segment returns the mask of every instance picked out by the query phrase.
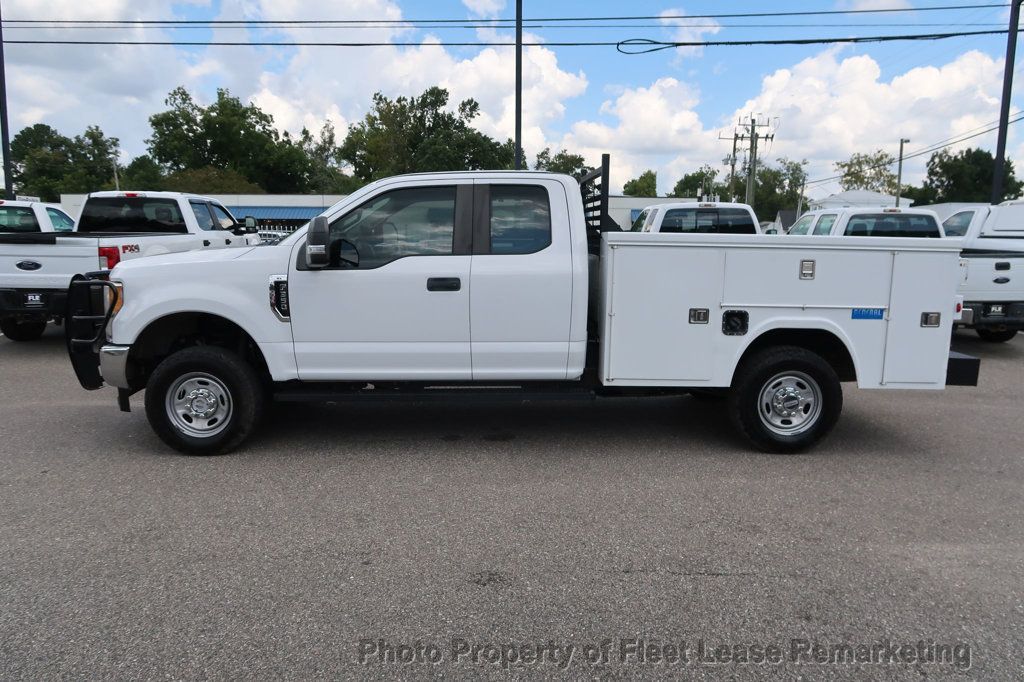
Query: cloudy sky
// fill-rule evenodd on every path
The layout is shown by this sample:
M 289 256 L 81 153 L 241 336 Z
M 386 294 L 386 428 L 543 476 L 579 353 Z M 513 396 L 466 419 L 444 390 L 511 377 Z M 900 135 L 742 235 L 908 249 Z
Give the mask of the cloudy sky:
M 530 158 L 546 146 L 581 152 L 592 162 L 610 151 L 616 185 L 650 167 L 658 171 L 659 190 L 666 193 L 683 173 L 709 162 L 722 169 L 735 121 L 755 113 L 771 125 L 776 139 L 761 150 L 769 161 L 783 157 L 807 161 L 812 179 L 834 176 L 832 164 L 856 152 L 882 148 L 896 153 L 900 136 L 912 139 L 908 152 L 980 130 L 997 120 L 1006 36 L 997 35 L 928 42 L 851 46 L 721 47 L 675 49 L 642 56 L 620 56 L 613 47 L 530 47 L 524 54 L 524 145 Z M 5 26 L 6 40 L 54 37 L 64 39 L 399 42 L 412 45 L 360 48 L 7 45 L 6 53 L 12 131 L 43 121 L 72 136 L 93 123 L 121 141 L 125 161 L 145 151 L 149 115 L 162 109 L 167 91 L 182 84 L 207 103 L 220 86 L 270 112 L 281 129 L 317 128 L 328 118 L 341 129 L 364 115 L 374 90 L 390 95 L 415 94 L 436 83 L 449 88 L 455 101 L 473 96 L 481 105 L 480 130 L 503 139 L 513 135 L 514 61 L 511 47 L 440 47 L 437 42 L 511 41 L 512 30 L 453 26 L 422 28 L 399 23 L 367 28 L 272 26 L 257 31 L 246 28 L 30 28 Z M 524 1 L 526 19 L 624 15 L 680 15 L 972 5 L 968 10 L 792 17 L 651 20 L 580 29 L 577 23 L 530 22 L 526 39 L 539 42 L 616 41 L 629 38 L 747 40 L 992 30 L 1006 27 L 1008 8 L 950 0 L 633 0 L 627 3 L 602 0 Z M 401 20 L 514 17 L 514 3 L 497 0 L 51 0 L 3 0 L 4 19 Z M 908 161 L 907 181 L 920 182 L 927 156 Z M 1024 159 L 1022 140 L 1011 127 L 1010 155 Z M 817 197 L 840 189 L 835 181 L 815 185 L 808 193 Z M 994 148 L 994 133 L 973 139 L 969 144 Z

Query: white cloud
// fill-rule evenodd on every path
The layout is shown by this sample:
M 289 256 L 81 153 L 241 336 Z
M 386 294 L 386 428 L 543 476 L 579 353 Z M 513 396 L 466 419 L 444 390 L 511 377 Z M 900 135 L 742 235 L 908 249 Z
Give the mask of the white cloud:
M 667 9 L 662 12 L 660 21 L 667 27 L 673 29 L 671 33 L 671 40 L 675 42 L 701 42 L 707 40 L 706 36 L 717 34 L 721 31 L 721 25 L 713 19 L 701 18 L 686 18 L 684 9 Z M 703 48 L 698 46 L 687 46 L 675 48 L 676 55 L 680 58 L 685 57 L 696 57 L 702 54 Z
M 506 7 L 506 0 L 463 0 L 463 3 L 470 11 L 479 16 L 492 17 L 497 15 Z

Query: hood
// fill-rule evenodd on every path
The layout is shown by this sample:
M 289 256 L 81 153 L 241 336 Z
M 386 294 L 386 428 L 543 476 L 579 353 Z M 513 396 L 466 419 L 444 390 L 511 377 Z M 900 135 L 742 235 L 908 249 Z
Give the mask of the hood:
M 119 273 L 134 271 L 143 268 L 161 266 L 166 266 L 222 262 L 234 260 L 252 251 L 255 247 L 243 248 L 198 250 L 144 257 L 120 262 L 111 273 L 111 277 L 117 277 Z

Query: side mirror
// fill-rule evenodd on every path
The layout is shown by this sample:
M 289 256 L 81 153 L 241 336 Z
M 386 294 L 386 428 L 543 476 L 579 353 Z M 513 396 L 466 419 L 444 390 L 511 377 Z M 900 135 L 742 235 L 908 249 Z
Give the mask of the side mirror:
M 245 216 L 243 219 L 244 228 L 245 232 L 250 234 L 258 232 L 258 222 L 256 218 L 252 216 Z
M 310 269 L 321 269 L 329 266 L 329 254 L 330 228 L 326 216 L 317 216 L 311 222 L 306 235 L 305 254 L 306 266 Z

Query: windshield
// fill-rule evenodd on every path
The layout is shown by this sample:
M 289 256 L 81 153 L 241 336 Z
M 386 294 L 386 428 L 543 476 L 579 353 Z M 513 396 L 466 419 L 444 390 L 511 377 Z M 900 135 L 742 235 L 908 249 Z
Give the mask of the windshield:
M 82 232 L 167 232 L 184 234 L 188 231 L 176 199 L 138 197 L 90 197 L 85 203 L 77 229 Z
M 807 235 L 815 219 L 815 216 L 807 215 L 802 217 L 792 226 L 788 232 L 789 235 Z
M 638 232 L 642 231 L 644 225 L 649 212 L 649 209 L 644 209 L 633 222 L 630 231 L 634 232 Z

